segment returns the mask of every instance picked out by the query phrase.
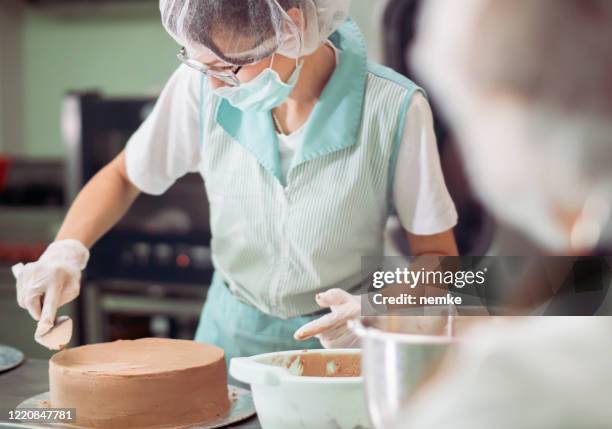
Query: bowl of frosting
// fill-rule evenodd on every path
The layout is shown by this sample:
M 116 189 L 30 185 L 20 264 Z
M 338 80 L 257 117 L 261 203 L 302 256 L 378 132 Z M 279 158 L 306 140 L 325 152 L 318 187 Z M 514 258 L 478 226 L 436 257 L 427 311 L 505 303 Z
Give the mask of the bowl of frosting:
M 264 429 L 306 428 L 335 429 L 370 428 L 361 373 L 361 349 L 332 349 L 330 350 L 309 350 L 276 352 L 241 358 L 233 358 L 230 363 L 230 375 L 236 379 L 251 386 L 255 406 L 261 424 Z

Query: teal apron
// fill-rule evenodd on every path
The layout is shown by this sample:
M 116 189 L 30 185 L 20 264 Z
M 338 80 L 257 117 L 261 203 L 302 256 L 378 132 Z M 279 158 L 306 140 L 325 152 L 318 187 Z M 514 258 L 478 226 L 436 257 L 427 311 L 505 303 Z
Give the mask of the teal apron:
M 318 339 L 312 339 L 305 341 L 298 341 L 293 338 L 294 332 L 303 325 L 321 316 L 322 314 L 283 319 L 266 314 L 254 307 L 238 300 L 234 297 L 219 275 L 216 272 L 209 290 L 195 337 L 196 341 L 215 345 L 224 349 L 227 363 L 233 357 L 250 356 L 270 352 L 286 350 L 317 349 L 322 347 Z

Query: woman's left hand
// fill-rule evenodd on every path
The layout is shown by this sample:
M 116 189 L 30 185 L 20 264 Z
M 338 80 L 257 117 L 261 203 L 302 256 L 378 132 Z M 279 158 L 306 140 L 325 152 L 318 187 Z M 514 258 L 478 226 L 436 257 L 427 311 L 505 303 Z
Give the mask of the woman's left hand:
M 360 316 L 361 310 L 361 297 L 352 295 L 341 289 L 336 288 L 317 294 L 315 298 L 317 303 L 323 308 L 330 308 L 331 312 L 304 325 L 295 332 L 294 339 L 302 341 L 314 337 L 318 338 L 324 348 L 358 348 L 360 344 L 359 339 L 347 326 L 347 321 Z

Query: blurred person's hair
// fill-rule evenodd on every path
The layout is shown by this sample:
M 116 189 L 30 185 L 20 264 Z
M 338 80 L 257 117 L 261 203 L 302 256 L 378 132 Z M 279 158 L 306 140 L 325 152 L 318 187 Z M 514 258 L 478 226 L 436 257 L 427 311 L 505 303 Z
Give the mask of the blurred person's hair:
M 543 108 L 551 108 L 559 113 L 582 117 L 599 117 L 612 115 L 612 0 L 491 0 L 485 2 L 475 22 L 475 28 L 467 45 L 471 47 L 466 64 L 467 72 L 479 89 L 509 92 Z
M 591 247 L 602 237 L 612 241 L 612 225 L 609 214 L 612 203 L 612 56 L 612 0 L 425 0 L 423 4 L 416 41 L 411 53 L 414 66 L 457 134 L 471 179 L 480 196 L 500 219 L 521 227 L 551 248 L 560 249 L 567 246 L 568 227 L 571 222 L 572 246 L 582 249 Z M 566 220 L 559 220 L 562 213 Z

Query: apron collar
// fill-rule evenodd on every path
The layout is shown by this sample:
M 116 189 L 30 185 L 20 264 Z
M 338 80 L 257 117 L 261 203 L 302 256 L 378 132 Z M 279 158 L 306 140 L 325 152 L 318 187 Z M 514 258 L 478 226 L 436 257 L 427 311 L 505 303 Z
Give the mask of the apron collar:
M 367 56 L 365 42 L 359 29 L 352 19 L 349 19 L 329 38 L 340 52 L 340 61 L 312 111 L 304 129 L 303 142 L 292 164 L 292 168 L 315 158 L 350 147 L 357 142 L 362 113 L 367 65 Z M 221 99 L 216 114 L 216 121 L 223 129 L 256 158 L 261 165 L 281 183 L 283 183 L 280 164 L 280 159 L 277 136 L 270 112 L 244 112 L 234 107 L 226 99 Z

